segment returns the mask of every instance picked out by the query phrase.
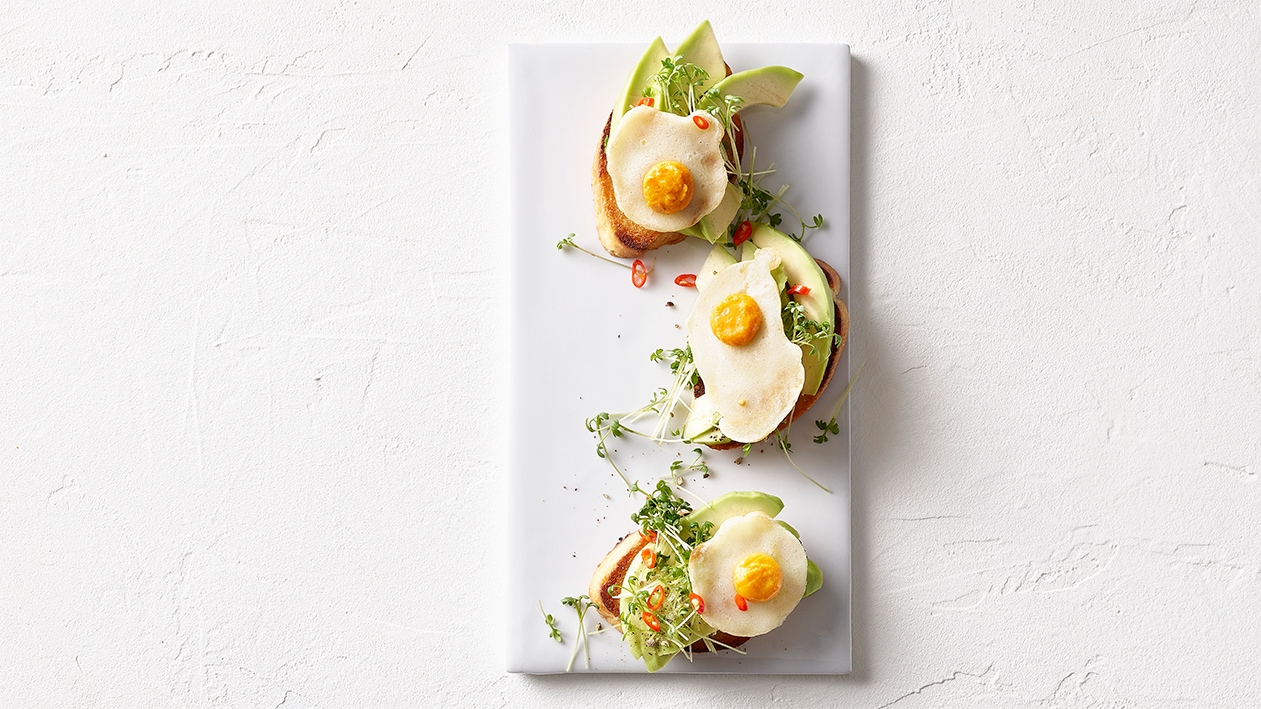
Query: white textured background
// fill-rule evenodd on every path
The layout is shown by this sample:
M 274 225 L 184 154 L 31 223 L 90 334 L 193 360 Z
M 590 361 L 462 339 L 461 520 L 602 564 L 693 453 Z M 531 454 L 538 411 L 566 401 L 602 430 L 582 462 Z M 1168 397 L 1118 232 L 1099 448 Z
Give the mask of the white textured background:
M 636 2 L 616 12 L 578 1 L 511 4 L 203 3 L 200 9 L 4 3 L 0 15 L 0 704 L 106 706 L 710 705 L 1005 706 L 1237 706 L 1261 703 L 1256 661 L 1261 631 L 1261 129 L 1261 7 L 1245 2 L 1098 3 L 885 2 L 789 11 L 767 2 L 703 2 Z M 853 268 L 855 360 L 868 362 L 854 401 L 854 675 L 846 678 L 528 677 L 503 675 L 497 612 L 504 463 L 503 434 L 505 230 L 505 44 L 515 42 L 677 40 L 707 15 L 724 41 L 844 41 L 853 45 Z

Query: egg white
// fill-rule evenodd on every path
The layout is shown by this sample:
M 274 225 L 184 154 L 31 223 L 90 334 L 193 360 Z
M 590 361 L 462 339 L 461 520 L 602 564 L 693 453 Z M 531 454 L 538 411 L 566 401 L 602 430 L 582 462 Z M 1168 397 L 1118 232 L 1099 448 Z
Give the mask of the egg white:
M 741 637 L 754 637 L 778 628 L 801 600 L 805 590 L 808 563 L 805 551 L 799 540 L 763 512 L 751 512 L 743 516 L 730 518 L 723 523 L 712 538 L 694 549 L 689 560 L 688 571 L 693 590 L 704 599 L 703 619 L 714 628 Z M 783 574 L 783 582 L 780 592 L 771 600 L 764 602 L 747 601 L 747 611 L 741 611 L 735 604 L 734 568 L 748 556 L 755 553 L 767 554 L 776 560 Z
M 780 293 L 771 271 L 778 263 L 778 256 L 770 249 L 759 249 L 752 260 L 732 264 L 715 274 L 699 295 L 687 322 L 688 340 L 697 369 L 705 385 L 705 397 L 720 416 L 718 428 L 728 439 L 744 443 L 760 441 L 770 434 L 792 410 L 801 392 L 805 377 L 801 348 L 787 339 L 782 326 Z M 742 292 L 754 299 L 762 313 L 762 325 L 752 342 L 741 346 L 728 345 L 714 336 L 710 324 L 710 313 L 725 297 Z
M 721 203 L 727 187 L 727 173 L 721 150 L 724 131 L 721 123 L 707 112 L 697 111 L 688 116 L 681 116 L 646 106 L 636 106 L 622 116 L 606 147 L 607 165 L 617 205 L 628 219 L 645 228 L 663 232 L 672 232 L 692 226 Z M 654 165 L 667 161 L 678 161 L 692 173 L 694 188 L 692 200 L 685 208 L 672 214 L 664 214 L 651 209 L 643 195 L 642 178 Z M 704 129 L 699 128 L 693 117 L 701 117 L 708 126 Z

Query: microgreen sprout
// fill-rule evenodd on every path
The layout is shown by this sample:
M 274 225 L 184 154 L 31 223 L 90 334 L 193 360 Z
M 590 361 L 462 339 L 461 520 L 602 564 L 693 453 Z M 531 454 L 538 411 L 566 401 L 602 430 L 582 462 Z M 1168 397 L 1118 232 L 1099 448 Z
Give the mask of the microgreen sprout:
M 816 444 L 822 444 L 829 441 L 829 433 L 833 435 L 839 435 L 839 427 L 837 423 L 839 413 L 851 392 L 865 364 L 865 360 L 858 368 L 846 387 L 841 396 L 832 413 L 831 420 L 827 422 L 820 420 L 816 420 L 815 425 L 823 432 L 819 435 L 812 438 Z
M 776 431 L 777 444 L 783 452 L 790 465 L 799 473 L 808 480 L 827 493 L 831 494 L 831 490 L 820 483 L 808 474 L 793 461 L 791 457 L 791 452 L 792 446 L 788 439 L 791 423 L 781 431 Z
M 702 68 L 693 63 L 683 61 L 681 55 L 662 59 L 662 68 L 651 80 L 656 86 L 661 101 L 660 110 L 685 116 L 697 109 L 696 87 L 709 79 L 708 73 Z
M 638 656 L 643 655 L 650 670 L 656 667 L 648 657 L 661 662 L 678 652 L 691 659 L 690 645 L 702 641 L 715 631 L 698 613 L 691 600 L 692 590 L 687 568 L 693 548 L 713 537 L 714 525 L 710 522 L 698 523 L 691 520 L 692 506 L 665 480 L 660 480 L 653 489 L 638 491 L 646 496 L 642 508 L 631 516 L 655 554 L 655 564 L 641 566 L 638 571 L 627 575 L 620 584 L 610 587 L 607 591 L 619 599 L 623 632 Z
M 600 255 L 578 245 L 574 241 L 575 237 L 575 233 L 571 233 L 566 237 L 557 242 L 556 248 L 562 251 L 566 248 L 572 248 L 608 263 L 632 270 L 632 266 Z
M 701 448 L 694 448 L 693 450 L 696 456 L 694 460 L 689 463 L 685 464 L 683 460 L 676 460 L 671 463 L 670 468 L 670 476 L 675 486 L 683 487 L 685 480 L 684 476 L 688 473 L 694 471 L 702 473 L 704 477 L 709 477 L 709 466 L 703 461 L 703 452 Z
M 546 613 L 540 599 L 539 604 L 539 609 L 550 631 L 548 636 L 559 643 L 563 643 L 563 639 L 560 631 L 556 625 L 556 620 L 553 615 Z
M 790 341 L 801 346 L 812 354 L 816 352 L 818 346 L 826 341 L 830 347 L 833 338 L 839 341 L 839 334 L 835 332 L 834 325 L 830 323 L 823 323 L 810 319 L 806 313 L 803 305 L 794 300 L 790 299 L 783 307 L 781 314 L 785 332 Z
M 659 349 L 650 355 L 650 359 L 657 362 L 669 360 L 674 378 L 660 409 L 656 409 L 658 413 L 658 419 L 651 438 L 658 442 L 666 442 L 666 434 L 669 429 L 670 418 L 674 416 L 674 410 L 681 401 L 685 393 L 695 386 L 699 375 L 695 365 L 690 347 L 680 349 L 676 348 L 666 351 Z
M 742 174 L 735 172 L 742 197 L 739 210 L 733 222 L 733 226 L 745 221 L 765 223 L 774 228 L 779 228 L 783 219 L 781 214 L 771 210 L 779 206 L 791 213 L 800 222 L 801 234 L 788 232 L 788 236 L 799 242 L 803 242 L 809 229 L 820 229 L 825 224 L 823 214 L 815 214 L 808 223 L 797 209 L 783 200 L 783 196 L 788 189 L 788 184 L 782 185 L 778 191 L 773 193 L 760 186 L 758 182 L 759 178 L 775 173 L 774 166 L 764 170 L 755 170 L 756 148 L 751 151 L 748 171 Z
M 580 644 L 584 651 L 585 668 L 590 669 L 589 634 L 585 625 L 585 613 L 594 606 L 586 594 L 578 597 L 565 597 L 561 603 L 574 609 L 578 619 L 578 640 L 575 644 L 565 671 L 571 671 Z
M 831 421 L 827 422 L 820 420 L 815 421 L 816 427 L 820 429 L 822 433 L 814 437 L 813 440 L 817 445 L 829 442 L 829 434 L 834 435 L 839 435 L 839 428 L 835 416 Z

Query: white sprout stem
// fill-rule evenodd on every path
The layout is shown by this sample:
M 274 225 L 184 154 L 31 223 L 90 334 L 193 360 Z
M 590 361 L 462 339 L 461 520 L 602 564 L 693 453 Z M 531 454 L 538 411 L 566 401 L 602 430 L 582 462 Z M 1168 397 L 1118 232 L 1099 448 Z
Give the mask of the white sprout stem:
M 578 649 L 579 640 L 576 639 L 568 662 L 566 668 L 566 673 L 571 671 L 577 655 Z
M 847 399 L 865 365 L 865 359 L 855 372 L 841 396 L 831 415 L 831 420 L 834 421 L 839 415 L 840 411 Z
M 580 626 L 582 633 L 582 637 L 584 653 L 584 666 L 586 669 L 590 669 L 590 656 L 588 636 L 585 624 L 585 616 L 586 608 L 583 612 L 579 614 Z
M 599 443 L 604 452 L 604 456 L 617 474 L 622 480 L 629 492 L 633 493 L 634 487 L 622 470 L 617 466 L 612 457 L 612 451 L 609 450 L 606 444 L 608 436 L 606 429 L 602 428 L 599 431 Z
M 616 261 L 593 252 L 575 243 L 571 240 L 564 242 L 568 245 L 584 253 L 601 260 L 614 265 L 633 270 L 632 266 L 619 261 Z M 573 237 L 572 233 L 570 236 Z
M 697 496 L 684 488 L 676 485 L 676 493 L 681 492 L 685 493 L 689 496 L 695 501 L 699 502 L 703 507 L 707 507 L 710 505 L 702 499 Z
M 664 532 L 659 535 L 659 537 L 665 540 L 670 547 L 672 552 L 676 555 L 681 555 L 679 548 L 675 546 L 674 542 L 673 535 Z M 683 543 L 681 539 L 678 539 L 679 543 Z
M 804 477 L 811 482 L 827 493 L 832 494 L 831 490 L 820 483 L 795 464 L 791 457 L 786 444 L 787 443 L 786 436 L 782 436 L 777 433 L 779 446 L 791 466 Z
M 682 396 L 686 383 L 690 381 L 692 374 L 695 370 L 695 366 L 692 362 L 680 368 L 675 378 L 659 416 L 653 435 L 654 440 L 665 441 L 664 433 L 668 430 L 669 420 Z
M 735 647 L 717 640 L 710 637 L 706 639 L 712 644 L 720 646 L 724 649 L 731 650 L 739 654 L 746 654 L 746 651 L 741 648 Z

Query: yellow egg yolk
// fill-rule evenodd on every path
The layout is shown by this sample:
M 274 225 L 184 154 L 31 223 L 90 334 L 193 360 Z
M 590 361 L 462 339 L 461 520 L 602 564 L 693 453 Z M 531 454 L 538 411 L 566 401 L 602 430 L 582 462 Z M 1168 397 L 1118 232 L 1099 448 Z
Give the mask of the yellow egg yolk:
M 674 214 L 686 208 L 690 203 L 694 194 L 694 182 L 690 170 L 678 161 L 664 161 L 654 165 L 645 173 L 642 183 L 643 195 L 648 206 L 655 211 L 664 214 Z
M 728 296 L 712 309 L 710 320 L 710 327 L 715 337 L 723 343 L 733 346 L 742 346 L 752 342 L 762 323 L 762 313 L 755 299 L 745 293 L 737 293 Z
M 755 553 L 748 556 L 736 566 L 733 573 L 734 587 L 737 593 L 748 601 L 761 602 L 769 601 L 777 596 L 783 584 L 783 574 L 780 566 L 771 556 L 761 553 Z

